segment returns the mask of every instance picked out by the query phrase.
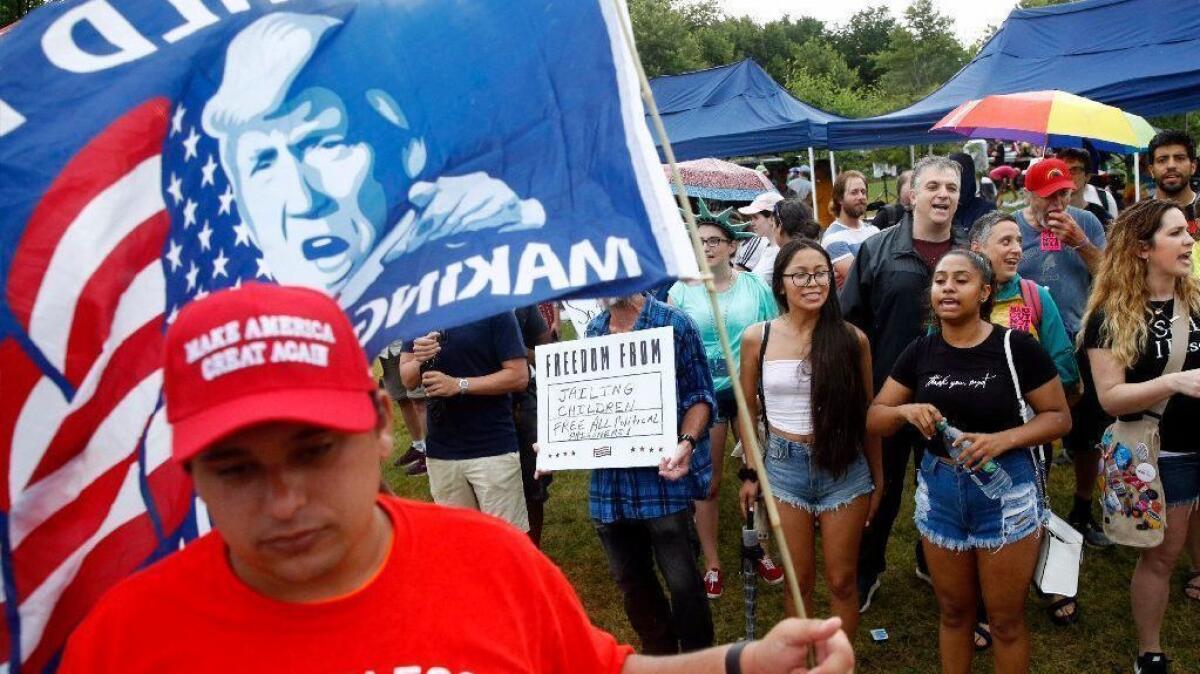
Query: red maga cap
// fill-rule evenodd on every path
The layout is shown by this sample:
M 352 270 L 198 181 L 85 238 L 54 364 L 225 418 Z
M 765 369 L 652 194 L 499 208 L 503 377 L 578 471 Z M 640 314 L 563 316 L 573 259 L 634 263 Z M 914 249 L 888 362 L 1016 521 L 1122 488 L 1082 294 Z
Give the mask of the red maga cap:
M 164 390 L 167 417 L 173 428 L 173 459 L 184 463 L 220 439 L 242 429 L 266 422 L 299 422 L 347 432 L 365 432 L 376 424 L 376 409 L 370 394 L 377 390 L 366 357 L 345 314 L 331 297 L 313 289 L 252 283 L 237 289 L 223 290 L 184 306 L 167 332 L 165 344 Z
M 1031 192 L 1041 197 L 1048 197 L 1063 189 L 1075 189 L 1075 185 L 1071 176 L 1070 169 L 1063 160 L 1056 158 L 1049 158 L 1035 163 L 1025 171 L 1025 188 Z

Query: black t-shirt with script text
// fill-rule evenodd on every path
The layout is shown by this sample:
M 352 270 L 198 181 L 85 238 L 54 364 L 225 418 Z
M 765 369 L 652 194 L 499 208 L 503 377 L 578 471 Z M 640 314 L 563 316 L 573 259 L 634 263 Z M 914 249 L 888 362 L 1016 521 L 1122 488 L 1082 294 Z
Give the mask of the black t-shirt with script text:
M 1174 314 L 1173 299 L 1162 302 L 1150 302 L 1148 314 L 1148 336 L 1138 359 L 1125 373 L 1127 383 L 1140 383 L 1152 380 L 1163 374 L 1171 348 L 1171 319 Z M 1194 453 L 1200 451 L 1200 440 L 1197 436 L 1197 421 L 1200 417 L 1200 399 L 1176 393 L 1169 401 L 1160 424 L 1161 451 Z M 1200 369 L 1200 315 L 1193 314 L 1190 318 L 1188 348 L 1181 370 Z M 1085 347 L 1092 349 L 1107 349 L 1110 345 L 1101 330 L 1105 315 L 1097 310 L 1088 321 L 1085 334 Z
M 1022 422 L 1004 348 L 1004 328 L 993 325 L 991 333 L 978 345 L 968 348 L 957 348 L 947 343 L 940 333 L 922 336 L 909 345 L 896 362 L 890 377 L 914 392 L 914 402 L 931 404 L 938 409 L 950 425 L 971 433 L 995 433 L 1019 426 Z M 1014 362 L 1023 394 L 1036 389 L 1058 376 L 1054 363 L 1034 338 L 1023 331 L 1013 331 L 1011 341 Z M 931 441 L 923 441 L 925 450 L 942 457 L 948 457 L 940 437 L 935 436 Z

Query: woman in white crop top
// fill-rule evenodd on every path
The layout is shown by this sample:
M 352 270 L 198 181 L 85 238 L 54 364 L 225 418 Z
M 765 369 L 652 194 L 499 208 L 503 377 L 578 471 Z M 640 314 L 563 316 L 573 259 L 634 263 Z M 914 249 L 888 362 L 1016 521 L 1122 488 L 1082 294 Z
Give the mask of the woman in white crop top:
M 764 416 L 768 432 L 764 470 L 772 486 L 805 604 L 810 606 L 815 580 L 816 525 L 819 521 L 825 565 L 824 576 L 830 592 L 833 612 L 843 620 L 843 627 L 852 639 L 859 621 L 856 569 L 862 531 L 879 504 L 881 492 L 873 487 L 883 479 L 880 439 L 866 434 L 866 414 L 872 394 L 869 344 L 861 331 L 843 320 L 836 293 L 832 290 L 833 268 L 828 254 L 812 239 L 798 239 L 784 245 L 777 255 L 771 287 L 782 313 L 779 318 L 747 328 L 742 337 L 740 376 L 752 418 Z M 758 495 L 757 479 L 747 479 L 741 490 L 743 512 Z

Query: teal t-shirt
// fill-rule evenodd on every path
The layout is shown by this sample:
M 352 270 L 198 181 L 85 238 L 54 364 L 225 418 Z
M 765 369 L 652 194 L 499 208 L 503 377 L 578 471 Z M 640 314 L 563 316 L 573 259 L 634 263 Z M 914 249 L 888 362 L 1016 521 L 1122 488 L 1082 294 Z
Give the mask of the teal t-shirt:
M 778 313 L 777 305 L 769 287 L 756 273 L 740 272 L 727 290 L 718 294 L 718 302 L 725 320 L 731 343 L 735 365 L 740 358 L 741 335 L 746 328 L 756 323 L 774 318 Z M 723 356 L 707 293 L 702 283 L 688 284 L 681 281 L 674 284 L 669 291 L 669 302 L 684 311 L 697 325 L 709 364 L 715 391 L 722 391 L 731 388 L 731 378 Z

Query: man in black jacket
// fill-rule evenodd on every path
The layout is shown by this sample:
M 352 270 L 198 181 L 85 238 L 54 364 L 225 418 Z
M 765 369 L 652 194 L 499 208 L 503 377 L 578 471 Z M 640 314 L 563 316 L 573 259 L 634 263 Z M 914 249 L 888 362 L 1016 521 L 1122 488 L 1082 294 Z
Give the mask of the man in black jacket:
M 912 175 L 913 209 L 896 225 L 868 239 L 863 243 L 840 292 L 840 300 L 845 317 L 865 332 L 871 343 L 875 391 L 879 390 L 902 351 L 925 330 L 931 275 L 938 259 L 953 247 L 965 247 L 967 239 L 951 227 L 959 201 L 961 166 L 946 157 L 924 157 L 914 166 Z M 906 430 L 884 440 L 884 479 L 882 503 L 861 543 L 858 573 L 860 612 L 869 607 L 885 567 L 886 546 L 902 498 L 910 446 L 917 451 Z

